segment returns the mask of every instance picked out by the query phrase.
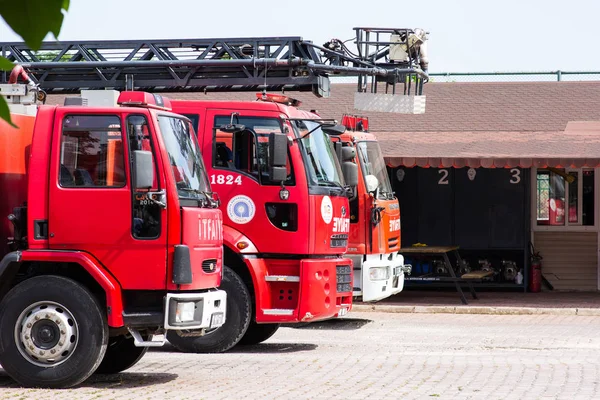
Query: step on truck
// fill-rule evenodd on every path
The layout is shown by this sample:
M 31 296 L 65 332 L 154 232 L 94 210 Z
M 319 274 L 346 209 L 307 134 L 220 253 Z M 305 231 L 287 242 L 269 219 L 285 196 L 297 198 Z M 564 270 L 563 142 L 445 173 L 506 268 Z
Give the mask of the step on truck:
M 401 245 L 401 223 L 399 203 L 392 190 L 383 156 L 375 135 L 368 133 L 368 118 L 355 115 L 344 114 L 341 123 L 348 130 L 337 138 L 332 138 L 339 154 L 344 147 L 354 148 L 356 156 L 356 161 L 359 166 L 359 177 L 355 195 L 350 201 L 350 230 L 348 250 L 345 256 L 353 261 L 353 271 L 354 281 L 353 295 L 367 302 L 380 300 L 401 292 L 404 286 L 404 276 L 411 273 L 411 265 L 404 265 L 404 258 L 399 252 Z
M 282 323 L 312 322 L 343 315 L 351 309 L 352 293 L 352 265 L 349 259 L 343 257 L 347 247 L 350 220 L 348 199 L 349 187 L 356 184 L 358 168 L 350 160 L 355 156 L 350 148 L 340 166 L 328 136 L 340 134 L 344 128 L 331 121 L 322 120 L 316 114 L 298 109 L 293 100 L 284 96 L 261 93 L 255 102 L 172 100 L 173 110 L 191 119 L 195 125 L 211 184 L 221 197 L 224 222 L 224 277 L 221 288 L 228 293 L 227 320 L 223 326 L 196 337 L 176 331 L 168 332 L 168 340 L 180 350 L 192 352 L 223 352 L 238 344 L 255 344 L 270 338 Z
M 27 76 L 17 66 L 8 84 L 0 85 L 0 94 L 9 102 L 13 126 L 0 120 L 0 241 L 3 253 L 0 263 L 0 366 L 23 387 L 67 388 L 81 383 L 93 373 L 117 373 L 130 367 L 140 360 L 148 348 L 165 344 L 165 332 L 212 329 L 226 321 L 226 293 L 217 289 L 222 278 L 222 215 L 211 189 L 193 129 L 188 119 L 169 111 L 169 99 L 142 92 L 124 92 L 117 98 L 113 91 L 113 102 L 121 106 L 84 106 L 85 98 L 67 100 L 77 105 L 56 106 L 36 105 L 46 96 L 32 85 L 15 83 L 19 75 Z

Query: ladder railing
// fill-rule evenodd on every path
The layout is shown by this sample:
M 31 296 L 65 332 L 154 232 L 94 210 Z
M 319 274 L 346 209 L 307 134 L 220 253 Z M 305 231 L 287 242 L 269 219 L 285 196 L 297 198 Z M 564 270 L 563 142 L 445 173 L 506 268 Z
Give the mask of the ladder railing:
M 81 41 L 44 42 L 40 50 L 34 53 L 23 43 L 0 43 L 0 55 L 26 68 L 34 81 L 48 93 L 78 92 L 83 89 L 101 89 L 165 91 L 311 91 L 319 96 L 329 96 L 329 76 L 372 76 L 375 82 L 384 81 L 388 84 L 404 83 L 409 85 L 409 94 L 421 94 L 422 86 L 415 85 L 414 92 L 410 91 L 410 83 L 426 80 L 428 75 L 413 62 L 400 65 L 380 64 L 378 60 L 360 57 L 335 49 L 316 45 L 299 37 L 259 37 L 250 38 L 159 40 Z M 8 74 L 0 72 L 0 83 L 7 81 Z M 362 83 L 357 90 L 366 91 L 366 86 Z

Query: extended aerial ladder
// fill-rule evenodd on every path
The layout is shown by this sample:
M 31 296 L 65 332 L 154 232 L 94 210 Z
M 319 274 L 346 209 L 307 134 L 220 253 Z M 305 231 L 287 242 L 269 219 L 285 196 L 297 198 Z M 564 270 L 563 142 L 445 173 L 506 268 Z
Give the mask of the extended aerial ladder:
M 44 42 L 40 50 L 35 53 L 22 42 L 0 43 L 0 54 L 25 68 L 34 82 L 46 93 L 76 93 L 83 89 L 141 90 L 157 92 L 202 91 L 312 91 L 316 96 L 329 97 L 331 76 L 358 76 L 357 94 L 368 94 L 381 101 L 379 84 L 385 84 L 384 93 L 401 96 L 388 96 L 386 101 L 419 98 L 423 101 L 423 83 L 428 80 L 426 47 L 427 33 L 421 29 L 379 28 L 354 28 L 356 50 L 350 49 L 343 40 L 333 39 L 320 46 L 299 37 L 277 37 L 147 40 Z M 0 73 L 0 83 L 7 83 L 8 73 Z

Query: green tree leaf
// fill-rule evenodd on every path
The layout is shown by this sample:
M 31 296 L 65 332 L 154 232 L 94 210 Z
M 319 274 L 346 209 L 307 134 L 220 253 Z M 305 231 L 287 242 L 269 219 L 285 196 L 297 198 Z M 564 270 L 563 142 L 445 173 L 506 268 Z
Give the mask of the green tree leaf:
M 17 128 L 17 126 L 11 121 L 10 112 L 8 105 L 3 97 L 0 97 L 0 119 L 2 119 L 9 123 L 9 124 L 15 128 Z
M 0 70 L 9 71 L 13 70 L 14 64 L 7 59 L 3 57 L 0 56 Z
M 68 10 L 70 0 L 0 0 L 0 14 L 7 24 L 18 34 L 23 38 L 28 47 L 34 50 L 38 50 L 43 40 L 48 33 L 52 33 L 56 37 L 58 37 L 63 21 L 63 10 Z

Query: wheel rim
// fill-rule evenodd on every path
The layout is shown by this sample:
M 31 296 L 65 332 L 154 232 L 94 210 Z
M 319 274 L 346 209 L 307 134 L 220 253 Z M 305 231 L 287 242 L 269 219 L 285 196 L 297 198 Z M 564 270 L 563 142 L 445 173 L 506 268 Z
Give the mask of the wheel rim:
M 77 345 L 79 337 L 77 323 L 71 312 L 61 304 L 49 301 L 34 303 L 24 310 L 19 316 L 15 325 L 15 340 L 18 350 L 28 362 L 41 367 L 53 367 L 66 361 L 72 354 Z

